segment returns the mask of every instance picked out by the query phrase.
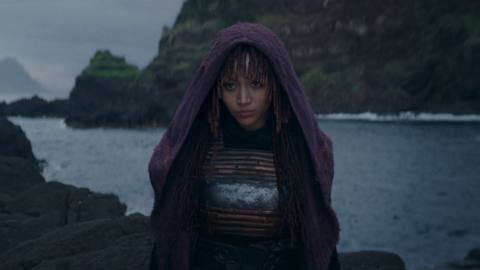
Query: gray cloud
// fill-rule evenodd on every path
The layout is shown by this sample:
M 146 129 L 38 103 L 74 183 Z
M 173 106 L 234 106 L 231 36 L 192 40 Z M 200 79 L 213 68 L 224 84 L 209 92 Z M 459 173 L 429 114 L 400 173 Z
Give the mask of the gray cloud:
M 170 0 L 166 1 L 156 0 L 85 0 L 81 1 L 65 0 L 0 0 L 0 58 L 9 56 L 15 58 L 24 65 L 27 70 L 48 89 L 54 91 L 60 96 L 66 96 L 73 86 L 75 77 L 85 66 L 90 58 L 97 49 L 110 49 L 113 53 L 127 57 L 127 61 L 143 67 L 156 55 L 162 27 L 173 23 L 181 7 L 183 0 Z

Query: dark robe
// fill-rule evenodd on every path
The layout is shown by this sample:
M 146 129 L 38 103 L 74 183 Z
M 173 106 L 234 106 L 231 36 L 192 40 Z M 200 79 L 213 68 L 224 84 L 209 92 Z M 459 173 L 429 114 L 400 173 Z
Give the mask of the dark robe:
M 169 171 L 182 146 L 190 132 L 195 132 L 194 121 L 213 86 L 222 65 L 231 49 L 241 43 L 253 46 L 263 53 L 269 60 L 279 84 L 286 93 L 305 140 L 305 146 L 298 146 L 300 151 L 304 151 L 307 160 L 302 161 L 309 176 L 305 181 L 302 192 L 305 199 L 305 216 L 303 223 L 308 237 L 302 241 L 311 247 L 305 250 L 305 265 L 308 270 L 326 270 L 334 264 L 338 266 L 336 255 L 336 246 L 339 240 L 339 224 L 335 213 L 331 206 L 331 191 L 333 176 L 333 159 L 332 144 L 330 138 L 320 130 L 310 103 L 303 90 L 289 58 L 286 48 L 277 35 L 262 25 L 250 23 L 238 23 L 219 32 L 207 56 L 201 64 L 189 85 L 185 95 L 163 137 L 155 149 L 149 164 L 149 174 L 155 197 L 155 202 L 150 218 L 153 237 L 155 241 L 154 260 L 151 266 L 155 269 L 174 269 L 183 270 L 192 269 L 198 236 L 198 232 L 178 229 L 182 219 L 175 197 L 173 186 L 167 179 Z

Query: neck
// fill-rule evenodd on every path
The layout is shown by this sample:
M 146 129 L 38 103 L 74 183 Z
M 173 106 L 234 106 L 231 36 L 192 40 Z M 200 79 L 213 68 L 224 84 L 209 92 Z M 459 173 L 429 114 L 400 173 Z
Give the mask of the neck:
M 272 117 L 268 117 L 266 123 L 261 127 L 255 130 L 246 130 L 242 127 L 239 124 L 233 117 L 230 113 L 227 113 L 221 129 L 222 131 L 225 147 L 238 148 L 252 148 L 257 149 L 272 150 L 272 144 L 273 122 Z

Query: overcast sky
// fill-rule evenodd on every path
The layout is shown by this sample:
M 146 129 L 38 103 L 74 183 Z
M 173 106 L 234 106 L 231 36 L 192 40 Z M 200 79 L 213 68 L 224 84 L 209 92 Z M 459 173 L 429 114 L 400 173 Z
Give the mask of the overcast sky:
M 75 78 L 87 64 L 89 60 L 97 49 L 109 49 L 115 54 L 125 57 L 128 62 L 135 64 L 142 68 L 156 55 L 159 38 L 164 25 L 172 26 L 184 0 L 50 0 L 0 0 L 0 59 L 7 57 L 12 57 L 16 59 L 24 66 L 26 70 L 46 88 L 55 92 L 60 96 L 67 96 L 73 86 Z

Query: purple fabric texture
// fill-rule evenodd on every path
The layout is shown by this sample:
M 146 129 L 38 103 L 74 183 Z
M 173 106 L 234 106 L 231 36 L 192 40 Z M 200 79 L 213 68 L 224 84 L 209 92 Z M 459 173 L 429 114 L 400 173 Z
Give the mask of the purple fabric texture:
M 332 144 L 330 138 L 320 130 L 309 101 L 303 90 L 284 45 L 277 35 L 263 25 L 241 22 L 224 29 L 218 33 L 207 56 L 201 64 L 189 85 L 185 95 L 163 137 L 154 150 L 149 165 L 150 180 L 155 193 L 155 204 L 157 211 L 153 211 L 150 218 L 152 233 L 157 246 L 157 269 L 177 269 L 182 270 L 193 269 L 193 257 L 195 250 L 197 237 L 195 233 L 184 231 L 177 232 L 180 214 L 173 199 L 174 194 L 166 188 L 167 176 L 170 168 L 187 136 L 194 120 L 207 96 L 214 86 L 215 80 L 226 57 L 231 49 L 241 43 L 248 44 L 255 47 L 266 55 L 269 59 L 279 83 L 286 92 L 295 115 L 303 131 L 314 169 L 315 179 L 310 181 L 306 180 L 304 193 L 306 200 L 306 216 L 304 223 L 309 239 L 303 239 L 310 242 L 310 249 L 305 251 L 306 265 L 308 270 L 327 270 L 331 255 L 339 241 L 339 224 L 335 213 L 331 206 L 331 191 L 333 176 L 333 159 Z

